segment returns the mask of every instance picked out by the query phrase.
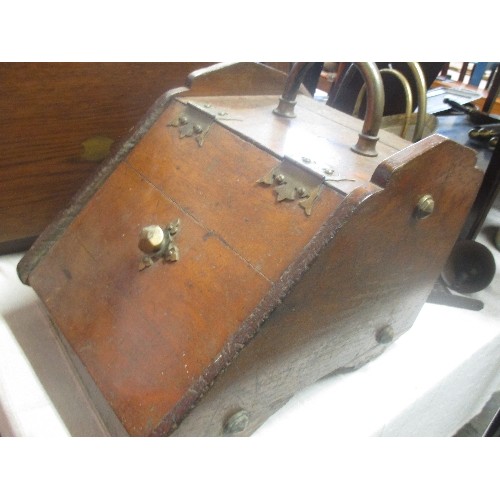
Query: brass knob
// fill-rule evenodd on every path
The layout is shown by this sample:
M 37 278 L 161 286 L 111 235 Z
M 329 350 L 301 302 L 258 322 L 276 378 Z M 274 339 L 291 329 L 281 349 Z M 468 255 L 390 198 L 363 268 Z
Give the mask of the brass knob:
M 164 233 L 161 227 L 157 225 L 151 225 L 143 228 L 140 234 L 139 245 L 140 250 L 144 252 L 149 254 L 158 251 L 161 247 L 165 237 Z
M 416 217 L 419 219 L 424 219 L 430 216 L 433 212 L 435 207 L 435 203 L 433 198 L 431 194 L 426 194 L 419 199 L 416 209 Z

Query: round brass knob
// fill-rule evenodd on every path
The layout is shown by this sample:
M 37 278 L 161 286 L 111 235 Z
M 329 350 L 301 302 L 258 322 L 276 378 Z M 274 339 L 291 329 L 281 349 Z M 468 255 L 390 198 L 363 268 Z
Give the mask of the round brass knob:
M 424 219 L 430 216 L 433 212 L 435 207 L 435 203 L 433 198 L 431 194 L 426 194 L 419 199 L 416 209 L 416 217 L 419 219 Z
M 140 234 L 139 245 L 140 250 L 146 253 L 153 253 L 157 251 L 161 248 L 165 236 L 163 231 L 161 227 L 157 225 L 152 225 L 143 228 Z

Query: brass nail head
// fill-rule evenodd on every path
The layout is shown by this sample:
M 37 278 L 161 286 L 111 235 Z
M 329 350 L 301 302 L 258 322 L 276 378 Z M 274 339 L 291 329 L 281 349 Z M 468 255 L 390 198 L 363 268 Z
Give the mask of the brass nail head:
M 376 337 L 377 342 L 381 344 L 386 344 L 391 342 L 394 338 L 394 332 L 393 328 L 389 325 L 388 325 L 383 328 L 377 332 Z
M 243 410 L 239 410 L 228 418 L 224 424 L 223 433 L 226 436 L 231 436 L 239 433 L 244 431 L 248 425 L 249 419 L 249 415 L 247 411 Z
M 416 211 L 416 217 L 419 219 L 424 219 L 430 216 L 433 212 L 435 208 L 435 202 L 431 194 L 426 194 L 420 198 L 417 204 Z

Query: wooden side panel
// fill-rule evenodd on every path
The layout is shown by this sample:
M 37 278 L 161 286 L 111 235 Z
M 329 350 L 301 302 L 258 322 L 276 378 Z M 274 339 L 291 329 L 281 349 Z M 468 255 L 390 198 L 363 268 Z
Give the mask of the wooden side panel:
M 393 328 L 395 338 L 411 326 L 424 303 L 452 248 L 481 181 L 481 172 L 475 169 L 475 155 L 471 150 L 438 136 L 433 136 L 391 157 L 376 170 L 375 178 L 384 188 L 372 184 L 357 190 L 346 198 L 328 225 L 333 239 L 280 306 L 275 310 L 254 340 L 218 379 L 209 393 L 184 421 L 174 435 L 220 435 L 228 416 L 242 409 L 248 412 L 249 424 L 241 434 L 250 434 L 291 397 L 295 392 L 337 369 L 356 365 L 382 351 L 385 345 L 377 343 L 376 334 L 387 326 Z M 425 193 L 431 193 L 436 203 L 435 211 L 428 219 L 417 220 L 414 215 L 418 199 Z
M 279 96 L 283 91 L 286 79 L 286 72 L 281 71 L 265 65 L 251 62 L 242 62 L 238 63 L 221 63 L 214 65 L 208 69 L 195 70 L 188 77 L 187 85 L 191 88 L 190 95 L 218 95 L 222 96 L 226 95 L 274 95 Z M 304 87 L 301 87 L 301 91 L 305 91 L 308 94 Z

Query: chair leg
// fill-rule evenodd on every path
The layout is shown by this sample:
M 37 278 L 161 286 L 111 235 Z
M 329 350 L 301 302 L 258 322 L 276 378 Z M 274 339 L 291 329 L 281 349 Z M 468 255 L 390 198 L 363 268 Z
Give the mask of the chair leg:
M 490 84 L 491 86 L 495 74 L 498 68 L 498 63 L 491 68 L 490 74 L 487 81 L 485 88 L 487 91 L 490 87 Z
M 463 82 L 464 79 L 468 68 L 469 63 L 468 62 L 464 62 L 462 65 L 461 71 L 460 71 L 458 79 L 458 82 Z
M 494 104 L 499 93 L 500 87 L 500 67 L 498 64 L 492 72 L 493 77 L 491 83 L 486 99 L 483 105 L 482 111 L 485 113 L 489 113 Z
M 476 86 L 474 87 L 479 87 L 485 71 L 486 71 L 488 64 L 487 62 L 478 62 L 474 64 L 474 65 L 469 82 L 469 85 Z

